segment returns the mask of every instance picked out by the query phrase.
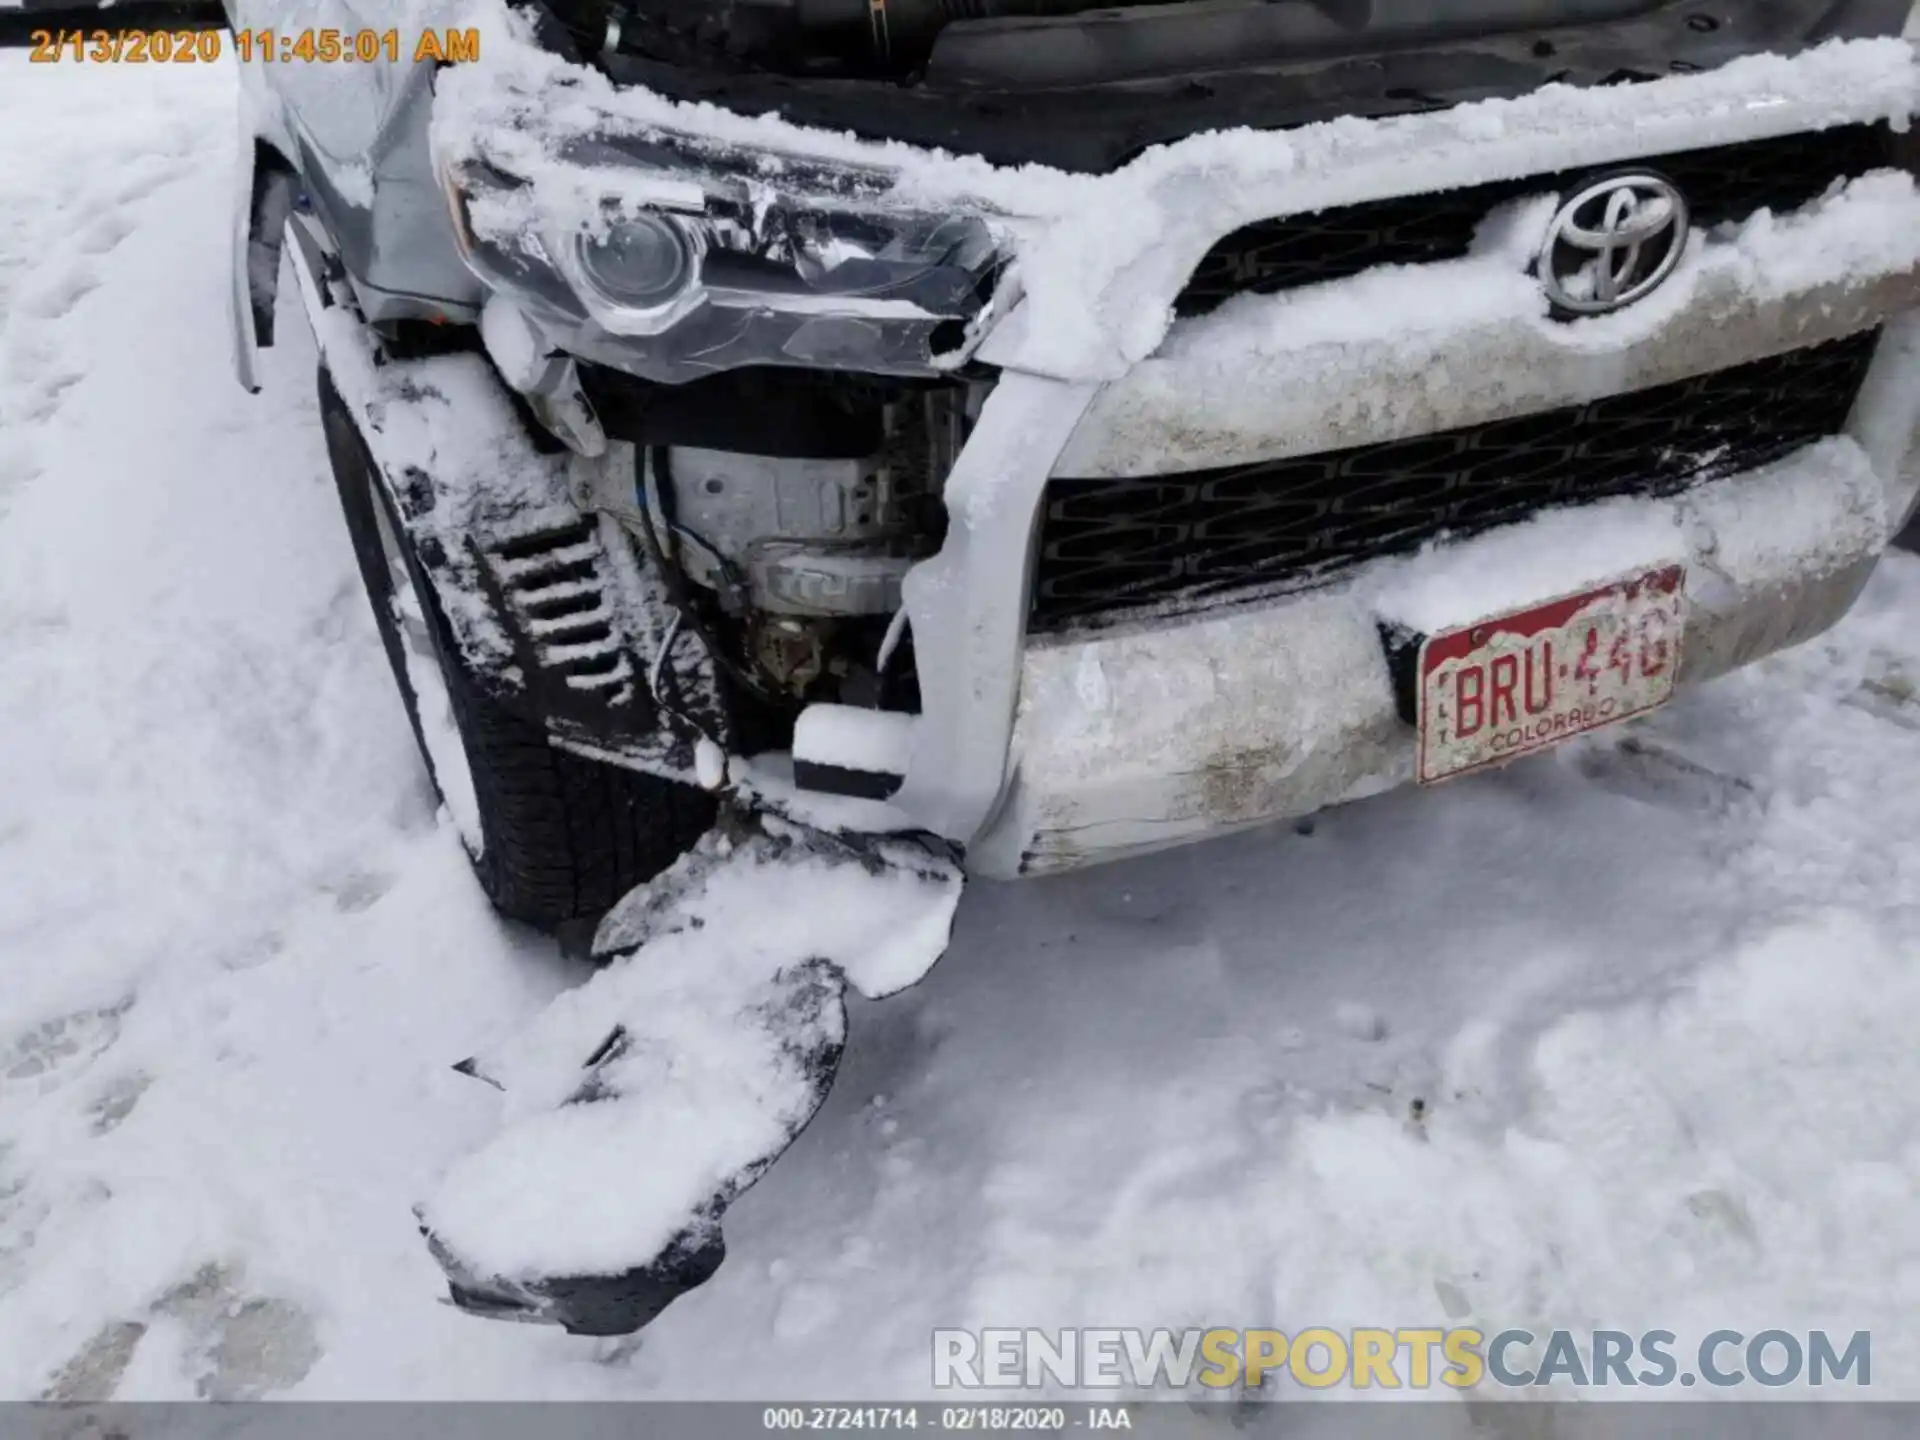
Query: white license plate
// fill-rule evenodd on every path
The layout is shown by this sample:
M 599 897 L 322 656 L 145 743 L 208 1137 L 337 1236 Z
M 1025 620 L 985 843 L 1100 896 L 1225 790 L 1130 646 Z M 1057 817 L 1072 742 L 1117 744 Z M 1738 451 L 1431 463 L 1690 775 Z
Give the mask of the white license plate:
M 1637 574 L 1591 590 L 1426 637 L 1419 652 L 1418 782 L 1427 785 L 1536 751 L 1571 736 L 1657 708 L 1672 694 L 1684 615 L 1684 567 L 1674 565 Z

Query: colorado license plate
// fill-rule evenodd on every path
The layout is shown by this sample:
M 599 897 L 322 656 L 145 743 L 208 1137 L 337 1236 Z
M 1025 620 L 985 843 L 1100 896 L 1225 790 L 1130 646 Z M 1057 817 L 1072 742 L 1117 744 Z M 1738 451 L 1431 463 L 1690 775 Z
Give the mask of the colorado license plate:
M 1684 601 L 1684 568 L 1676 565 L 1637 574 L 1592 590 L 1425 638 L 1419 653 L 1418 781 L 1430 784 L 1535 751 L 1568 737 L 1654 709 L 1670 697 L 1678 664 Z

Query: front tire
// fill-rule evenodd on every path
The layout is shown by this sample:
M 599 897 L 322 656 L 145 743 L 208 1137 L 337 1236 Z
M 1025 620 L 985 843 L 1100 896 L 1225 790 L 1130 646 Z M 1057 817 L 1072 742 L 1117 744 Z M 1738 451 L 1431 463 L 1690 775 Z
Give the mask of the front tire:
M 699 789 L 559 751 L 550 744 L 543 726 L 507 710 L 466 667 L 432 586 L 410 543 L 354 418 L 323 366 L 319 376 L 320 410 L 342 508 L 375 620 L 424 761 L 435 787 L 458 826 L 484 893 L 503 916 L 546 928 L 601 915 L 630 890 L 677 860 L 713 822 L 714 801 Z

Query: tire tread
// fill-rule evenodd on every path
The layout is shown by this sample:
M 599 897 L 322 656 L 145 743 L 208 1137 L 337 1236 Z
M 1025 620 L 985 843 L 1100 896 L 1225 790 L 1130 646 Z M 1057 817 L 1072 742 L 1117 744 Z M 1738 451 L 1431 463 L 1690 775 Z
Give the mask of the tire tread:
M 546 929 L 602 915 L 632 889 L 679 859 L 712 823 L 716 802 L 695 787 L 556 749 L 543 725 L 508 708 L 460 663 L 458 647 L 416 557 L 408 556 L 416 588 L 429 605 L 454 718 L 472 774 L 485 846 L 473 863 L 481 886 L 499 914 Z M 429 774 L 431 769 L 398 635 L 375 590 L 385 565 L 369 504 L 379 504 L 371 456 L 324 368 L 319 376 L 322 417 L 331 417 L 329 439 L 342 505 L 375 617 Z

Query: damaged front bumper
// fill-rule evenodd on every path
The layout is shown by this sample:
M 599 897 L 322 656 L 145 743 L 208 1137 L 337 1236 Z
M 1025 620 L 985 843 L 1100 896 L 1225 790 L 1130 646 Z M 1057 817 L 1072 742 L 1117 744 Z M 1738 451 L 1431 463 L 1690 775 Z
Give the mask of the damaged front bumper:
M 794 1141 L 826 1099 L 845 1047 L 847 987 L 876 1000 L 916 982 L 945 951 L 962 883 L 961 872 L 940 846 L 886 839 L 846 840 L 764 818 L 728 813 L 690 854 L 623 900 L 603 921 L 593 947 L 603 968 L 499 1047 L 456 1068 L 505 1092 L 508 1122 L 496 1138 L 457 1164 L 416 1213 L 430 1249 L 449 1277 L 451 1303 L 487 1318 L 554 1324 L 586 1336 L 628 1334 L 713 1275 L 726 1255 L 721 1226 L 725 1211 Z
M 928 678 L 910 766 L 891 804 L 912 822 L 967 839 L 970 871 L 1002 877 L 1063 869 L 1313 811 L 1410 780 L 1415 730 L 1397 706 L 1378 623 L 1379 590 L 1422 561 L 1384 560 L 1346 573 L 1332 586 L 1196 614 L 1142 616 L 1106 633 L 1031 634 L 1029 604 L 1049 484 L 1056 477 L 1166 477 L 1462 429 L 1672 383 L 1880 329 L 1871 365 L 1839 440 L 1675 498 L 1623 501 L 1667 518 L 1683 534 L 1691 578 L 1683 681 L 1700 681 L 1817 634 L 1845 613 L 1920 490 L 1914 455 L 1920 404 L 1920 206 L 1906 177 L 1886 175 L 1883 196 L 1855 188 L 1777 225 L 1770 219 L 1700 237 L 1666 287 L 1636 310 L 1565 325 L 1547 316 L 1524 258 L 1490 251 L 1457 264 L 1396 268 L 1273 298 L 1245 297 L 1214 317 L 1180 322 L 1143 358 L 1107 379 L 1054 362 L 1063 314 L 1041 303 L 1023 307 L 983 352 L 1010 365 L 946 488 L 954 526 L 944 550 L 907 578 L 907 605 Z M 1522 163 L 1572 167 L 1641 158 L 1678 144 L 1685 83 L 1626 90 L 1544 151 L 1529 102 L 1367 127 L 1348 126 L 1316 156 L 1309 138 L 1294 137 L 1291 208 L 1395 192 L 1416 163 L 1496 175 Z M 1837 90 L 1765 83 L 1700 124 L 1718 140 L 1844 119 L 1848 102 Z M 1187 262 L 1139 258 L 1107 293 L 1145 295 L 1104 318 L 1119 349 L 1124 315 L 1166 306 Z M 1606 577 L 1583 573 L 1577 533 L 1567 543 L 1564 594 Z M 1498 558 L 1498 534 L 1452 546 L 1449 563 Z M 1215 179 L 1186 172 L 1176 191 L 1216 205 Z M 1781 62 L 1771 78 L 1807 77 L 1812 62 Z M 1889 88 L 1914 102 L 1913 70 Z

